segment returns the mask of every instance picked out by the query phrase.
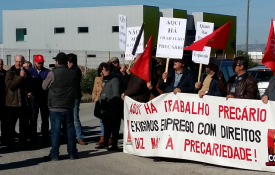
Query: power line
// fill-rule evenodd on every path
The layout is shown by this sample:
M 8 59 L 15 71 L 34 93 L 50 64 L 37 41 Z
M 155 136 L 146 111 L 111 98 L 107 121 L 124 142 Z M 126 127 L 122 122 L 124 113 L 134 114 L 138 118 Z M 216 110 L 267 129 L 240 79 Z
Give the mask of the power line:
M 167 5 L 180 7 L 193 8 L 214 8 L 218 7 L 229 6 L 241 3 L 247 0 L 240 1 L 236 3 L 227 4 L 223 5 L 215 6 L 207 6 L 209 7 L 205 6 L 201 7 L 189 6 L 182 6 L 174 4 L 163 3 L 155 1 L 147 0 L 144 1 L 160 4 Z

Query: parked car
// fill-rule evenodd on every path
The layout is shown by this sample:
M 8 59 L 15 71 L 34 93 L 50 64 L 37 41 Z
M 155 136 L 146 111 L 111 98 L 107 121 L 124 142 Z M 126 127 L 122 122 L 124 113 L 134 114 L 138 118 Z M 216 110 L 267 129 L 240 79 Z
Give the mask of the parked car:
M 228 79 L 232 76 L 236 74 L 233 70 L 232 65 L 233 67 L 234 61 L 234 60 L 225 59 L 223 60 L 218 60 L 219 64 L 219 68 L 220 68 L 220 64 L 222 64 L 221 67 L 221 71 L 222 71 L 226 81 L 228 81 Z
M 273 75 L 273 73 L 271 69 L 263 65 L 259 65 L 259 66 L 254 67 L 248 70 L 247 72 L 256 79 L 258 87 L 259 93 L 258 99 L 259 98 L 264 94 L 264 93 L 269 84 L 269 81 L 270 79 Z

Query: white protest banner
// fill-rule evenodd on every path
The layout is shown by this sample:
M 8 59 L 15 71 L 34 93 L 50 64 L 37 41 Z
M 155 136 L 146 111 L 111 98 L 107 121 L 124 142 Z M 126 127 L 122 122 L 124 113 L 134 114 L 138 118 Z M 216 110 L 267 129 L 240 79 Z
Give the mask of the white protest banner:
M 183 159 L 204 162 L 217 165 L 247 169 L 254 170 L 275 172 L 275 122 L 274 111 L 275 102 L 269 101 L 268 104 L 263 104 L 261 100 L 227 99 L 222 97 L 206 96 L 201 98 L 196 94 L 189 94 L 179 93 L 176 95 L 169 93 L 160 96 L 147 103 L 139 103 L 126 96 L 124 104 L 124 152 L 140 156 L 157 157 L 165 157 Z
M 119 29 L 119 46 L 120 50 L 125 51 L 126 47 L 126 40 L 127 24 L 127 19 L 125 15 L 118 14 L 120 15 L 118 15 Z
M 137 36 L 139 33 L 139 31 L 141 27 L 127 27 L 127 35 L 126 40 L 127 40 L 126 44 L 125 59 L 126 60 L 132 60 L 133 57 L 132 52 Z M 138 54 L 143 52 L 144 50 L 144 32 L 143 32 L 141 37 L 140 42 L 137 48 L 136 54 L 135 57 Z
M 157 57 L 177 59 L 182 59 L 185 39 L 186 28 L 187 20 L 185 19 L 175 18 L 171 18 L 161 17 L 160 19 L 159 26 L 159 30 L 157 47 L 157 51 L 156 55 Z
M 214 30 L 214 23 L 202 22 L 197 22 L 196 35 L 195 41 L 197 41 L 212 33 Z M 209 47 L 205 46 L 203 50 L 204 51 L 193 51 L 192 60 L 193 62 L 208 65 L 211 52 L 211 47 Z

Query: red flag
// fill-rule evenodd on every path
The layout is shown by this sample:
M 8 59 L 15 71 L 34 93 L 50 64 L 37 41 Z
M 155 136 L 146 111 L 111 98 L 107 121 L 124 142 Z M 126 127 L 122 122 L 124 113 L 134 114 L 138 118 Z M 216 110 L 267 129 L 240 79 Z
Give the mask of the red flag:
M 202 39 L 195 42 L 189 46 L 184 48 L 184 50 L 191 50 L 198 51 L 202 51 L 205 46 L 208 46 L 214 48 L 225 50 L 228 36 L 229 34 L 230 28 L 232 21 L 230 21 L 221 27 L 216 30 L 212 33 L 203 38 Z
M 144 51 L 140 57 L 135 63 L 133 67 L 131 68 L 131 72 L 134 74 L 147 82 L 151 81 L 150 80 L 149 75 L 150 77 L 149 62 L 151 61 L 152 57 L 152 34 L 147 43 L 147 45 Z
M 273 19 L 271 19 L 271 25 L 268 39 L 265 52 L 263 57 L 262 59 L 262 63 L 266 66 L 270 68 L 273 72 L 274 76 L 275 74 L 275 41 L 274 30 Z

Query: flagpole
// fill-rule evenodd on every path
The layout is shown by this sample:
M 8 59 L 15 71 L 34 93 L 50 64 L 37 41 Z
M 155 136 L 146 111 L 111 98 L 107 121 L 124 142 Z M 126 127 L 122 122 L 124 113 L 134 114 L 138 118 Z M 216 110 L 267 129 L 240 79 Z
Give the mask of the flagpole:
M 168 73 L 168 69 L 170 58 L 168 57 L 167 59 L 165 72 Z M 164 79 L 165 84 L 167 80 L 168 79 Z
M 223 50 L 223 53 L 220 65 L 219 70 L 221 70 L 222 64 L 225 54 L 225 50 Z
M 198 79 L 199 84 L 200 83 L 201 75 L 202 68 L 202 64 L 200 62 L 199 72 Z

